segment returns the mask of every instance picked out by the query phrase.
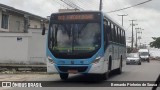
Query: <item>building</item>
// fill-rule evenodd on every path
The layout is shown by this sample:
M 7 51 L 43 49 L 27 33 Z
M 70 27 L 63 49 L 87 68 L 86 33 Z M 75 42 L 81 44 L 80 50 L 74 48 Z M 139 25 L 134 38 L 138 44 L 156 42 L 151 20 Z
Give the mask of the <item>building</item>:
M 45 23 L 46 29 L 47 29 L 49 20 L 46 18 L 41 17 L 27 12 L 25 11 L 19 10 L 12 7 L 6 5 L 0 4 L 0 69 L 2 64 L 3 65 L 7 66 L 7 65 L 11 66 L 13 64 L 20 64 L 25 65 L 23 64 L 32 65 L 45 64 L 46 56 L 45 52 L 46 42 L 47 35 L 43 36 L 41 35 L 43 23 Z
M 0 32 L 8 32 L 21 33 L 28 32 L 28 28 L 42 28 L 43 22 L 44 20 L 47 24 L 48 22 L 48 20 L 47 19 L 33 14 L 20 10 L 14 8 L 3 4 L 0 4 Z

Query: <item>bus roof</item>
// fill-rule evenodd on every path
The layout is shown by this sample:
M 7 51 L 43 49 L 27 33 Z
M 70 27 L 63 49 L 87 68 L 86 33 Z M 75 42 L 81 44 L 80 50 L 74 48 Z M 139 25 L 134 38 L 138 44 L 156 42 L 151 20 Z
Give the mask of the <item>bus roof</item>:
M 118 23 L 116 22 L 118 21 L 116 21 L 108 15 L 104 13 L 103 12 L 104 16 L 105 18 L 106 16 L 106 19 L 120 27 L 121 29 L 126 30 L 123 26 Z

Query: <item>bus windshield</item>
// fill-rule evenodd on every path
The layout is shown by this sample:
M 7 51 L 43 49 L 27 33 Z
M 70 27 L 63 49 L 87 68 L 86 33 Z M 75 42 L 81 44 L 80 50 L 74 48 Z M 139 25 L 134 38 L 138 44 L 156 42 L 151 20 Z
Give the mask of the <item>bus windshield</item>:
M 60 58 L 88 58 L 90 57 L 97 52 L 101 45 L 101 34 L 100 23 L 93 22 L 89 22 L 77 23 L 76 22 L 72 23 L 71 22 L 65 23 L 54 23 L 54 22 L 50 24 L 48 38 L 48 46 L 50 50 L 53 54 L 55 57 Z

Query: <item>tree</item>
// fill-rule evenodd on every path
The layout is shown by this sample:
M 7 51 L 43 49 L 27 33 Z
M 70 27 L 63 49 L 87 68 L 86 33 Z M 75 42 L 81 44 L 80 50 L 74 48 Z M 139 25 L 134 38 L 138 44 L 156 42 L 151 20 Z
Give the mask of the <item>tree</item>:
M 149 43 L 151 44 L 150 45 L 151 47 L 160 48 L 160 37 L 156 38 L 157 37 L 152 37 L 154 41 Z

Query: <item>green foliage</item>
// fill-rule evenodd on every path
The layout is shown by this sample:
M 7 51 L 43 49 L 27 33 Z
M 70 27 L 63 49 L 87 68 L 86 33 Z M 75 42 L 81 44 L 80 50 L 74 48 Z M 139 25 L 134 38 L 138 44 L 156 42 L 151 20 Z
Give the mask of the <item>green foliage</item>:
M 150 45 L 151 47 L 160 48 L 160 37 L 157 38 L 153 37 L 151 37 L 155 40 L 152 42 L 150 42 Z

